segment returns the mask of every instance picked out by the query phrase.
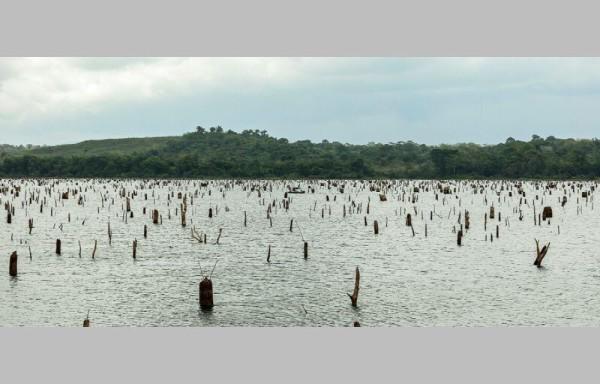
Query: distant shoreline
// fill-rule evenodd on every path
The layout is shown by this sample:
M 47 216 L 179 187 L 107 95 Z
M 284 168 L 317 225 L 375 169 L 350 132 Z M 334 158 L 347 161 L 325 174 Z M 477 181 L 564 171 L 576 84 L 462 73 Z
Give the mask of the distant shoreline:
M 0 146 L 0 177 L 95 178 L 234 179 L 455 179 L 502 180 L 600 180 L 600 139 L 559 139 L 551 136 L 545 139 L 533 134 L 531 141 L 520 141 L 509 138 L 503 143 L 493 145 L 461 144 L 430 146 L 409 141 L 396 143 L 356 145 L 325 141 L 317 144 L 307 140 L 291 142 L 284 138 L 275 138 L 262 131 L 244 131 L 239 133 L 219 127 L 199 128 L 194 132 L 176 136 L 97 140 L 65 145 L 30 148 Z

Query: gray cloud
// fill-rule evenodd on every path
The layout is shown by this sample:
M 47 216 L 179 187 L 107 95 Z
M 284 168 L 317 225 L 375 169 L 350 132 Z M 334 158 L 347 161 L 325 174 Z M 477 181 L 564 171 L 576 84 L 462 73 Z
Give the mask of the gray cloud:
M 598 129 L 600 93 L 600 60 L 596 58 L 114 58 L 40 58 L 0 59 L 0 129 L 3 141 L 11 143 L 53 144 L 95 138 L 181 134 L 199 124 L 207 126 L 219 124 L 232 130 L 265 129 L 277 136 L 318 141 L 325 139 L 357 143 L 374 141 L 391 142 L 411 140 L 424 143 L 465 142 L 495 143 L 509 136 L 525 139 L 534 134 L 564 137 L 594 137 Z

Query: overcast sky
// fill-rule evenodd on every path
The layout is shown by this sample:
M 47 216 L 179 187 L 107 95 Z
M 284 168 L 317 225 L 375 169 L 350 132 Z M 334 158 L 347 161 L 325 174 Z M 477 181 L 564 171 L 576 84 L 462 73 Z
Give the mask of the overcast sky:
M 216 125 L 239 132 L 245 129 L 267 130 L 271 135 L 292 139 L 328 140 L 354 143 L 412 141 L 429 144 L 465 142 L 498 143 L 511 136 L 517 139 L 529 139 L 531 135 L 585 138 L 600 137 L 600 59 L 592 58 L 149 58 L 0 58 L 0 143 L 19 144 L 52 144 L 77 142 L 88 139 L 177 135 L 194 130 L 197 125 L 208 127 Z

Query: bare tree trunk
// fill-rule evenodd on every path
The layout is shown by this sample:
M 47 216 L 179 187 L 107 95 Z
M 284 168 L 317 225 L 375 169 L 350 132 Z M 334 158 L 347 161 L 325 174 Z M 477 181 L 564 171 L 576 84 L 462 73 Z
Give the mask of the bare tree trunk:
M 359 269 L 360 268 L 356 267 L 355 278 L 355 283 L 354 290 L 352 294 L 353 295 L 348 294 L 351 300 L 352 306 L 356 307 L 357 305 L 357 301 L 359 292 L 360 278 L 360 274 Z

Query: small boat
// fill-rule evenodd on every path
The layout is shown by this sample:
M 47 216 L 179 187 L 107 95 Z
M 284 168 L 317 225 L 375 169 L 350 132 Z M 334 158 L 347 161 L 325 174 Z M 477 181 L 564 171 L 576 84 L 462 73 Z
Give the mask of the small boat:
M 289 193 L 298 194 L 302 194 L 307 193 L 303 190 L 302 190 L 298 187 L 293 187 L 295 188 L 291 188 L 293 189 L 287 192 Z

